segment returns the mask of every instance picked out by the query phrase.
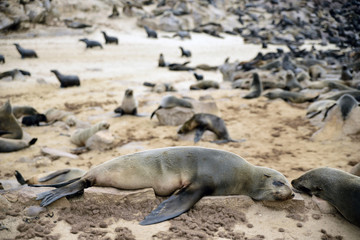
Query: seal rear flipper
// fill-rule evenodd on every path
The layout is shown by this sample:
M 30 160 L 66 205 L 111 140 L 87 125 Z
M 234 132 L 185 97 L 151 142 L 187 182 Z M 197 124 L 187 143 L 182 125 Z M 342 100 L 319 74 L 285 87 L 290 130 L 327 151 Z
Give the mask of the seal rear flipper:
M 29 146 L 35 144 L 37 142 L 37 138 L 34 138 L 30 140 L 29 145 Z
M 69 172 L 71 170 L 69 169 L 62 169 L 64 170 L 59 170 L 49 174 L 49 175 L 43 177 L 38 179 L 39 182 L 45 182 L 54 178 L 63 174 L 65 174 Z
M 14 174 L 19 184 L 20 183 L 22 185 L 27 184 L 27 182 L 23 177 L 21 173 L 16 170 L 15 169 L 15 173 Z
M 40 206 L 43 207 L 47 206 L 57 200 L 63 197 L 74 195 L 82 191 L 87 187 L 86 184 L 85 180 L 78 180 L 66 186 L 56 189 L 38 194 L 36 200 L 42 200 Z
M 156 112 L 157 111 L 163 107 L 160 106 L 151 114 L 150 119 L 152 119 Z
M 60 188 L 68 185 L 81 179 L 81 177 L 77 177 L 79 178 L 75 178 L 68 181 L 54 184 L 29 184 L 29 186 L 34 187 L 51 187 Z
M 181 190 L 176 194 L 172 195 L 171 197 L 159 204 L 159 206 L 154 210 L 147 216 L 146 216 L 144 220 L 140 222 L 140 225 L 148 225 L 157 223 L 165 221 L 176 217 L 187 211 L 197 202 L 208 192 L 208 188 L 204 187 L 192 187 L 190 186 Z
M 195 143 L 199 141 L 200 141 L 200 140 L 206 129 L 202 128 L 196 128 L 194 140 Z

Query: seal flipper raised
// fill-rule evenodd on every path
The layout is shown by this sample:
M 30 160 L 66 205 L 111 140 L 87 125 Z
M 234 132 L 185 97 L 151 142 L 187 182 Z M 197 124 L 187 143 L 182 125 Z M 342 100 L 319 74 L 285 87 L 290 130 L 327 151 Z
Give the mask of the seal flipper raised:
M 165 221 L 176 217 L 187 211 L 204 196 L 212 194 L 213 188 L 210 183 L 205 185 L 199 184 L 191 185 L 182 189 L 177 193 L 171 196 L 171 197 L 159 204 L 159 206 L 154 210 L 147 216 L 146 216 L 144 220 L 140 222 L 140 225 L 149 225 Z

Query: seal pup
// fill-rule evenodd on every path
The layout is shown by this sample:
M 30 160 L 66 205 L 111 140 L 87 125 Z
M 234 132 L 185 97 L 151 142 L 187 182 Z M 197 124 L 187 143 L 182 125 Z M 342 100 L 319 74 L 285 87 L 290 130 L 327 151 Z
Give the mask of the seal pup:
M 116 113 L 120 114 L 120 116 L 124 115 L 125 114 L 133 115 L 137 115 L 137 110 L 138 104 L 134 96 L 133 91 L 132 89 L 127 89 L 125 92 L 121 106 L 116 108 L 114 111 Z
M 359 102 L 352 96 L 348 94 L 345 94 L 341 96 L 337 102 L 327 108 L 326 112 L 325 112 L 323 120 L 325 120 L 327 116 L 329 111 L 335 106 L 338 105 L 341 112 L 342 118 L 344 122 L 348 117 L 351 112 L 354 108 L 359 106 Z
M 314 102 L 319 96 L 314 97 L 312 96 L 308 96 L 302 93 L 298 92 L 292 92 L 284 90 L 277 89 L 272 91 L 265 93 L 264 96 L 270 99 L 273 99 L 280 98 L 287 102 L 298 103 L 310 102 Z
M 233 142 L 238 142 L 238 141 L 231 139 L 227 130 L 224 120 L 216 115 L 204 113 L 199 113 L 194 115 L 182 125 L 178 131 L 178 134 L 185 134 L 195 129 L 196 131 L 194 139 L 195 143 L 199 141 L 206 130 L 208 130 L 216 134 L 219 140 L 213 142 L 218 144 L 222 143 Z
M 38 138 L 34 138 L 29 141 L 27 141 L 20 139 L 8 139 L 1 137 L 0 138 L 0 152 L 4 153 L 7 152 L 12 152 L 21 150 L 25 148 L 27 148 L 36 143 L 37 139 Z
M 186 57 L 191 57 L 191 51 L 190 50 L 186 50 L 182 47 L 181 46 L 179 47 L 181 51 L 181 57 L 185 56 Z
M 86 48 L 90 48 L 99 47 L 102 49 L 103 49 L 103 47 L 100 42 L 94 40 L 90 40 L 86 38 L 83 38 L 78 40 L 81 41 L 85 43 L 86 44 Z
M 165 108 L 172 108 L 178 106 L 188 108 L 193 108 L 193 105 L 188 101 L 187 100 L 178 98 L 170 95 L 168 96 L 163 97 L 159 106 L 156 110 L 154 110 L 150 117 L 151 120 L 157 111 L 160 109 Z
M 59 81 L 61 85 L 59 86 L 62 88 L 70 87 L 75 86 L 80 86 L 80 81 L 78 76 L 74 75 L 64 75 L 59 72 L 60 71 L 55 70 L 51 70 L 51 72 L 53 72 Z
M 103 35 L 105 40 L 105 44 L 110 44 L 114 43 L 114 44 L 118 45 L 118 38 L 116 37 L 107 35 L 105 31 L 101 31 Z
M 84 23 L 76 21 L 69 19 L 64 19 L 64 21 L 65 25 L 69 28 L 77 29 L 81 29 L 91 27 L 93 26 L 85 23 Z
M 66 168 L 68 169 L 64 169 L 37 175 L 33 176 L 30 178 L 25 180 L 21 173 L 18 171 L 16 169 L 14 174 L 18 182 L 22 185 L 27 184 L 31 186 L 40 186 L 48 184 L 57 184 L 67 182 L 73 179 L 78 179 L 83 176 L 86 172 L 86 171 L 81 169 L 75 168 Z
M 47 122 L 47 120 L 46 115 L 42 114 L 34 114 L 36 115 L 24 116 L 22 119 L 22 124 L 26 126 L 40 126 L 40 122 Z
M 0 62 L 3 64 L 5 64 L 5 58 L 1 53 L 0 55 Z
M 16 118 L 20 118 L 21 116 L 34 115 L 39 114 L 39 112 L 34 108 L 30 106 L 12 106 L 12 112 L 15 117 Z
M 0 73 L 0 79 L 7 77 L 11 77 L 12 79 L 13 80 L 19 76 L 19 75 L 22 76 L 28 75 L 26 76 L 31 76 L 31 73 L 29 71 L 18 69 L 12 69 L 14 70 L 7 71 Z
M 260 96 L 263 90 L 262 82 L 261 81 L 259 77 L 258 73 L 254 72 L 256 73 L 253 73 L 253 79 L 250 88 L 250 93 L 249 93 L 242 98 L 249 99 L 256 98 Z
M 310 195 L 314 195 L 328 202 L 332 205 L 351 223 L 360 227 L 360 177 L 348 173 L 337 169 L 326 167 L 312 169 L 293 181 L 291 183 L 294 188 Z
M 193 74 L 196 80 L 199 81 L 204 79 L 204 76 L 200 74 L 197 74 L 195 71 Z
M 220 87 L 218 82 L 210 80 L 203 80 L 196 83 L 197 84 L 193 84 L 189 87 L 190 89 L 191 90 L 198 90 L 203 89 L 205 90 L 211 88 L 219 89 Z
M 342 68 L 340 80 L 347 81 L 352 80 L 353 78 L 353 76 L 351 70 L 347 67 L 349 66 L 343 65 Z
M 153 30 L 146 26 L 144 26 L 145 31 L 146 31 L 148 39 L 149 38 L 157 38 L 157 34 L 155 30 Z
M 20 54 L 22 59 L 27 58 L 38 58 L 38 56 L 34 50 L 30 49 L 25 49 L 21 47 L 18 43 L 14 43 L 14 44 L 16 47 L 16 48 Z
M 4 105 L 0 107 L 0 130 L 2 131 L 9 132 L 7 133 L 2 135 L 3 138 L 16 139 L 21 139 L 23 136 L 23 132 L 21 127 L 20 126 L 12 113 L 12 109 L 9 99 Z
M 273 169 L 252 165 L 239 156 L 230 152 L 214 149 L 195 147 L 170 147 L 144 151 L 118 157 L 92 168 L 81 179 L 65 186 L 61 184 L 59 188 L 41 193 L 37 195 L 37 200 L 42 200 L 40 206 L 44 207 L 61 198 L 80 193 L 86 188 L 93 186 L 100 186 L 131 190 L 147 188 L 153 188 L 156 195 L 163 196 L 173 195 L 164 201 L 139 224 L 144 225 L 154 224 L 174 218 L 187 211 L 204 196 L 246 195 L 256 200 L 273 201 L 281 201 L 291 199 L 294 195 L 288 182 L 284 175 Z
M 85 145 L 87 140 L 92 136 L 99 131 L 109 129 L 110 125 L 110 124 L 104 121 L 102 121 L 98 123 L 89 128 L 81 129 L 78 130 L 73 133 L 70 138 L 70 141 L 74 144 L 80 147 L 86 146 Z

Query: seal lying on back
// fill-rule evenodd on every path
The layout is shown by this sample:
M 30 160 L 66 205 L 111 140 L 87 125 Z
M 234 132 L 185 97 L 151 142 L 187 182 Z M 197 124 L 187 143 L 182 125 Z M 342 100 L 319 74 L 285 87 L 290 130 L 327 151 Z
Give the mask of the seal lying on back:
M 318 168 L 309 171 L 291 182 L 294 188 L 310 195 L 314 195 L 329 202 L 331 204 L 350 222 L 360 227 L 360 177 L 347 173 L 343 171 L 331 168 Z
M 67 168 L 69 169 L 65 169 L 59 170 L 49 173 L 37 175 L 25 180 L 21 173 L 17 171 L 15 171 L 15 176 L 18 182 L 22 185 L 27 184 L 33 186 L 40 186 L 48 184 L 57 184 L 65 182 L 67 182 L 73 179 L 77 179 L 83 176 L 86 172 L 86 171 L 81 169 L 75 168 Z
M 152 118 L 156 112 L 158 110 L 162 108 L 172 108 L 177 106 L 189 108 L 193 108 L 192 103 L 184 99 L 176 98 L 178 97 L 173 96 L 169 95 L 171 96 L 166 96 L 162 98 L 160 105 L 151 115 L 150 119 L 152 119 Z
M 63 88 L 74 86 L 80 86 L 80 81 L 78 76 L 74 75 L 64 75 L 59 72 L 60 71 L 55 70 L 51 70 L 56 76 L 60 83 L 61 84 L 60 87 Z
M 108 129 L 110 126 L 110 124 L 106 122 L 102 121 L 89 128 L 84 129 L 80 129 L 74 132 L 71 136 L 70 141 L 74 144 L 80 147 L 85 146 L 87 140 L 92 136 L 99 131 Z
M 131 89 L 127 89 L 125 92 L 124 99 L 123 97 L 122 105 L 114 110 L 114 112 L 120 114 L 120 116 L 126 114 L 133 115 L 137 115 L 137 102 L 133 94 L 133 90 Z
M 21 127 L 20 126 L 12 113 L 12 108 L 9 100 L 1 107 L 0 108 L 0 131 L 3 131 L 8 132 L 2 135 L 3 138 L 16 139 L 21 139 L 23 135 L 23 132 Z
M 34 138 L 29 141 L 27 141 L 19 139 L 8 139 L 0 137 L 0 152 L 4 152 L 2 153 L 8 152 L 12 152 L 21 150 L 30 146 L 36 143 L 37 139 L 38 138 Z
M 247 195 L 256 200 L 274 201 L 291 199 L 294 195 L 286 178 L 279 172 L 270 168 L 254 166 L 242 158 L 232 153 L 220 150 L 196 147 L 172 147 L 145 151 L 133 154 L 121 156 L 92 168 L 79 180 L 68 185 L 60 184 L 61 188 L 37 194 L 37 200 L 42 199 L 41 206 L 46 206 L 60 198 L 78 193 L 91 186 L 100 186 L 131 190 L 147 188 L 153 188 L 157 195 L 164 196 L 173 195 L 163 202 L 144 219 L 140 224 L 147 225 L 164 221 L 175 217 L 187 211 L 204 196 L 237 195 Z
M 85 43 L 86 44 L 86 48 L 90 48 L 99 47 L 102 49 L 103 49 L 103 47 L 100 42 L 94 40 L 90 40 L 86 38 L 83 38 L 78 40 L 81 41 Z
M 216 143 L 238 142 L 235 140 L 231 139 L 228 132 L 224 120 L 219 117 L 212 114 L 200 113 L 196 114 L 184 123 L 178 131 L 179 134 L 185 134 L 195 129 L 196 129 L 194 140 L 195 143 L 199 141 L 206 130 L 211 131 L 216 134 L 219 140 L 213 142 Z
M 250 93 L 249 93 L 242 98 L 249 99 L 256 98 L 260 96 L 262 92 L 263 88 L 262 83 L 259 77 L 258 73 L 253 73 L 253 78 L 250 89 Z
M 35 51 L 31 49 L 25 49 L 21 47 L 18 43 L 15 43 L 16 48 L 20 54 L 22 59 L 27 58 L 38 58 L 38 57 Z

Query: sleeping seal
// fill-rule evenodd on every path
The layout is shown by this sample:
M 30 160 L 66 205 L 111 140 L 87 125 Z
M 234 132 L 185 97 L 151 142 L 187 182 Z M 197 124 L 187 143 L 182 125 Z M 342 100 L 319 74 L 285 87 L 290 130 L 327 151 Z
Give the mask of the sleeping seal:
M 350 113 L 354 108 L 359 106 L 359 102 L 351 95 L 347 94 L 343 94 L 338 101 L 331 106 L 328 107 L 324 115 L 323 121 L 326 117 L 327 117 L 328 113 L 334 106 L 338 105 L 341 112 L 342 118 L 344 122 L 348 117 Z
M 166 108 L 172 108 L 178 106 L 188 108 L 193 108 L 191 102 L 187 101 L 188 100 L 178 98 L 174 96 L 169 95 L 162 98 L 160 105 L 151 115 L 150 119 L 152 119 L 154 115 L 159 109 Z
M 74 75 L 64 75 L 59 72 L 60 71 L 55 70 L 51 70 L 51 72 L 53 72 L 61 84 L 60 87 L 63 88 L 74 86 L 80 86 L 80 81 L 78 76 Z
M 46 206 L 63 197 L 73 195 L 81 192 L 86 188 L 94 186 L 114 187 L 120 189 L 132 190 L 146 188 L 153 188 L 156 194 L 160 196 L 172 196 L 163 202 L 144 219 L 140 224 L 147 225 L 164 221 L 178 216 L 187 211 L 204 196 L 237 195 L 247 195 L 256 200 L 274 201 L 291 199 L 294 195 L 286 178 L 279 172 L 270 168 L 254 166 L 239 156 L 229 152 L 213 149 L 197 147 L 170 147 L 145 151 L 118 157 L 94 167 L 78 180 L 68 185 L 60 184 L 60 188 L 38 194 L 36 200 L 42 200 L 40 206 Z
M 331 204 L 350 222 L 360 227 L 360 177 L 350 174 L 340 170 L 326 167 L 321 168 L 317 168 L 309 171 L 291 182 L 294 188 L 310 195 L 313 195 L 327 201 Z
M 106 122 L 102 121 L 98 123 L 89 128 L 84 129 L 80 129 L 74 132 L 71 136 L 70 141 L 74 144 L 80 147 L 85 146 L 87 140 L 92 136 L 99 131 L 108 129 L 110 126 L 110 124 Z

